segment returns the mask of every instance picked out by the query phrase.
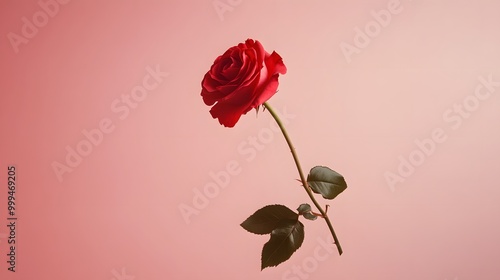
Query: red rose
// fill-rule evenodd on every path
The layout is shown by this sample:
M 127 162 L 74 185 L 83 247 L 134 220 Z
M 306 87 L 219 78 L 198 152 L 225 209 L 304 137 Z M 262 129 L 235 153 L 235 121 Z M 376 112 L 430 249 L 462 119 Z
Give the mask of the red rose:
M 206 73 L 202 82 L 202 90 L 201 95 L 205 104 L 209 106 L 215 105 L 209 110 L 213 118 L 217 118 L 221 124 L 227 127 L 233 127 L 242 115 L 254 108 L 259 109 L 257 108 L 272 97 L 276 92 L 279 84 L 278 80 L 279 74 L 285 74 L 287 70 L 280 56 L 275 51 L 271 54 L 267 53 L 259 42 L 248 38 L 245 43 L 241 43 L 236 46 L 230 48 L 222 55 L 216 59 L 208 72 Z

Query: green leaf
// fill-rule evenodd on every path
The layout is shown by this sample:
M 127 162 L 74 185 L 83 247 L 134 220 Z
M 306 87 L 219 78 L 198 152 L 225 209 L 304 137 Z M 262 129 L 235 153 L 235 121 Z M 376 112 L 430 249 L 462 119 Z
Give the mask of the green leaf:
M 297 210 L 299 213 L 300 216 L 301 214 L 305 218 L 309 220 L 316 220 L 317 218 L 317 216 L 313 214 L 312 215 L 312 210 L 310 205 L 306 203 L 304 203 L 299 206 Z
M 257 234 L 265 234 L 272 233 L 275 229 L 287 226 L 296 223 L 298 220 L 299 215 L 285 206 L 281 205 L 268 205 L 258 210 L 252 215 L 244 221 L 241 225 L 244 229 L 252 233 Z
M 321 166 L 317 166 L 312 168 L 307 178 L 307 181 L 314 193 L 320 194 L 327 199 L 333 199 L 347 188 L 347 185 L 343 177 L 343 176 L 327 167 Z
M 294 252 L 302 245 L 304 238 L 304 227 L 302 223 L 297 220 L 295 223 L 276 229 L 272 231 L 270 240 L 265 244 L 262 251 L 261 266 L 261 270 L 267 267 L 277 266 L 279 264 L 289 259 Z
M 301 215 L 305 216 L 303 217 L 309 220 L 316 220 L 317 218 L 318 217 L 310 212 L 308 212 Z
M 297 210 L 299 213 L 299 215 L 302 214 L 306 213 L 311 211 L 311 206 L 309 204 L 305 203 L 303 204 L 301 204 L 297 209 Z

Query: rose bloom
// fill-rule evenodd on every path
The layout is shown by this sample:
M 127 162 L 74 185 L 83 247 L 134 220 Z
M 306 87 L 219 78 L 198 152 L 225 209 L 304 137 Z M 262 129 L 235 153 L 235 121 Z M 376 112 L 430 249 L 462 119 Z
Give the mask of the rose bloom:
M 227 127 L 233 127 L 242 115 L 254 108 L 258 110 L 259 106 L 271 98 L 276 92 L 279 84 L 278 80 L 279 74 L 285 74 L 287 70 L 280 56 L 274 51 L 270 54 L 266 52 L 260 42 L 248 38 L 245 43 L 241 43 L 228 49 L 225 53 L 216 59 L 210 69 L 205 75 L 201 84 L 202 88 L 201 95 L 205 104 L 209 106 L 213 106 L 210 111 L 213 118 L 217 118 L 221 124 Z

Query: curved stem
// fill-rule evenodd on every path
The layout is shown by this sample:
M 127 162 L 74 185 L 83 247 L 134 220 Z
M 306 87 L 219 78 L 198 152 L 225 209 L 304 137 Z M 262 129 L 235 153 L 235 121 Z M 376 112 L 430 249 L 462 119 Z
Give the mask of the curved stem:
M 315 206 L 321 214 L 323 218 L 324 218 L 333 237 L 335 245 L 336 245 L 340 256 L 343 252 L 330 220 L 327 214 L 319 204 L 314 197 L 313 193 L 308 184 L 303 172 L 296 152 L 293 146 L 289 136 L 282 122 L 279 117 L 270 105 L 266 101 L 263 105 L 269 112 L 275 120 L 280 128 L 289 147 L 291 152 L 297 168 L 302 182 L 302 185 Z

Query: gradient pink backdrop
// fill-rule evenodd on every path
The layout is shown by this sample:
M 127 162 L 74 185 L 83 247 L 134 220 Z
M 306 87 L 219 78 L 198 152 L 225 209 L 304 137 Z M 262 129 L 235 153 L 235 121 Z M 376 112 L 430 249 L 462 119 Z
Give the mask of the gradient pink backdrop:
M 30 21 L 42 9 L 38 1 L 0 1 L 0 74 L 0 183 L 0 279 L 117 279 L 122 272 L 136 280 L 175 279 L 410 279 L 499 279 L 500 193 L 498 174 L 500 163 L 500 86 L 454 131 L 442 114 L 474 93 L 480 75 L 500 82 L 499 1 L 448 1 L 401 0 L 398 13 L 348 62 L 340 47 L 342 43 L 354 44 L 355 28 L 362 28 L 374 20 L 371 12 L 386 9 L 391 0 L 364 1 L 220 0 L 231 8 L 219 15 L 212 1 L 74 1 L 58 5 L 58 12 L 16 51 L 7 37 L 10 32 L 22 34 L 23 16 Z M 210 115 L 200 96 L 200 81 L 217 55 L 250 37 L 260 40 L 268 51 L 277 50 L 290 71 L 280 78 L 279 92 L 269 101 L 273 106 L 295 116 L 287 126 L 306 171 L 316 165 L 328 165 L 344 175 L 350 187 L 330 204 L 332 220 L 345 252 L 341 257 L 334 252 L 302 276 L 291 274 L 294 266 L 312 265 L 319 238 L 326 239 L 328 232 L 325 223 L 305 221 L 306 239 L 296 254 L 281 266 L 260 271 L 260 250 L 269 237 L 248 234 L 238 224 L 263 205 L 278 203 L 294 208 L 309 200 L 294 180 L 298 176 L 282 136 L 277 133 L 250 162 L 237 148 L 269 126 L 271 119 L 268 113 L 249 113 L 232 129 L 223 128 Z M 6 271 L 6 168 L 12 163 L 18 167 L 18 230 L 17 273 Z M 400 156 L 407 158 L 416 148 L 415 140 L 429 137 L 435 128 L 442 128 L 448 138 L 404 181 L 390 187 L 383 174 L 397 171 Z M 67 145 L 73 148 L 85 138 L 81 130 L 93 130 L 107 117 L 115 126 L 81 163 L 59 181 L 51 165 L 65 160 Z M 223 171 L 232 160 L 238 162 L 240 170 L 209 204 L 186 223 L 178 208 L 180 204 L 192 205 L 194 189 L 202 190 L 212 180 L 209 173 Z M 110 106 L 142 82 L 149 66 L 170 74 L 125 118 L 121 120 Z

